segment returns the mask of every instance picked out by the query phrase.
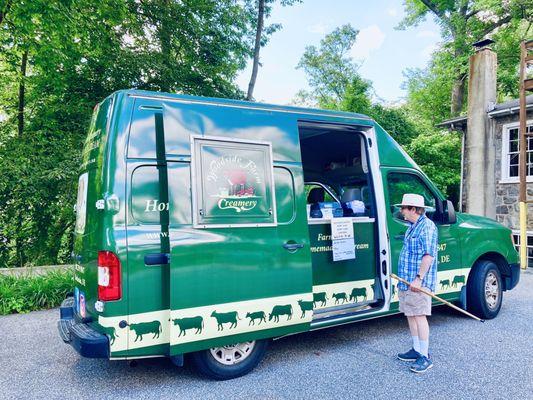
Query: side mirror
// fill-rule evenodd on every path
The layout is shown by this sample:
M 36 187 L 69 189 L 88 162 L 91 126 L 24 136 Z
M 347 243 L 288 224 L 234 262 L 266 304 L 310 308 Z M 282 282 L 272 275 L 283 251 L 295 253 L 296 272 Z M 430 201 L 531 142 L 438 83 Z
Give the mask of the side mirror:
M 443 223 L 446 224 L 453 224 L 457 222 L 455 211 L 453 204 L 450 200 L 446 200 L 444 203 Z

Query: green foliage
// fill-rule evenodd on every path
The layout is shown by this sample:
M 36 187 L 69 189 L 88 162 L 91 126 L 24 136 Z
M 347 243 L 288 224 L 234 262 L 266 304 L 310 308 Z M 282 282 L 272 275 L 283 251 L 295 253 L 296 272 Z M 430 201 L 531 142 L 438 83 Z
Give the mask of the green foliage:
M 371 100 L 372 84 L 358 74 L 359 65 L 349 56 L 349 51 L 356 41 L 358 31 L 349 25 L 345 25 L 328 34 L 320 43 L 319 49 L 313 46 L 307 47 L 298 65 L 306 72 L 311 92 L 300 91 L 298 102 L 310 105 L 314 104 L 323 108 L 340 110 L 365 114 L 373 118 L 401 145 L 443 192 L 457 204 L 460 175 L 460 165 L 461 143 L 459 135 L 439 132 L 434 127 L 434 123 L 442 121 L 441 117 L 449 115 L 449 87 L 438 85 L 443 83 L 442 72 L 438 68 L 439 64 L 425 71 L 414 70 L 409 72 L 408 89 L 411 93 L 417 93 L 419 97 L 412 97 L 409 104 L 398 107 L 387 107 L 380 104 L 373 104 Z M 418 90 L 426 85 L 431 85 L 434 93 Z
M 308 81 L 312 91 L 309 95 L 315 99 L 322 108 L 339 108 L 339 104 L 344 98 L 348 87 L 352 84 L 360 90 L 365 90 L 364 86 L 357 82 L 353 83 L 360 78 L 357 72 L 360 66 L 351 59 L 348 53 L 355 42 L 359 31 L 348 24 L 336 29 L 322 39 L 318 48 L 315 46 L 307 46 L 296 68 L 302 68 L 307 76 Z
M 71 250 L 77 175 L 83 143 L 94 105 L 116 90 L 133 87 L 144 89 L 172 91 L 198 95 L 241 98 L 243 94 L 234 83 L 237 72 L 245 67 L 247 58 L 251 55 L 254 32 L 251 22 L 253 17 L 242 3 L 231 0 L 155 0 L 151 2 L 127 0 L 35 0 L 23 2 L 0 1 L 0 171 L 0 265 L 17 266 L 67 262 Z M 27 54 L 26 74 L 22 73 L 24 54 Z M 18 107 L 22 108 L 23 124 L 19 120 Z
M 439 50 L 435 52 L 427 70 L 408 71 L 407 77 L 408 101 L 423 114 L 437 114 L 430 118 L 434 124 L 466 110 L 466 93 L 469 57 L 475 50 L 472 44 L 487 37 L 492 37 L 496 42 L 492 47 L 498 56 L 498 91 L 500 100 L 518 95 L 518 74 L 519 46 L 520 41 L 531 37 L 533 22 L 533 0 L 432 0 L 405 0 L 406 16 L 397 28 L 402 29 L 418 24 L 431 14 L 441 28 L 441 34 L 444 41 Z M 460 92 L 464 97 L 464 101 L 455 95 Z M 455 84 L 456 92 L 452 98 L 452 91 Z
M 449 68 L 451 58 L 449 53 L 444 52 L 435 54 L 427 69 L 409 69 L 404 73 L 406 80 L 402 87 L 407 90 L 407 106 L 411 115 L 423 120 L 434 126 L 451 117 L 451 99 L 450 95 L 455 75 L 453 70 Z
M 456 132 L 429 131 L 422 134 L 415 138 L 406 146 L 406 150 L 411 157 L 415 160 L 436 186 L 452 200 L 457 207 L 459 196 L 461 159 L 461 135 Z
M 16 313 L 23 313 L 43 309 L 56 307 L 60 305 L 62 301 L 74 286 L 73 273 L 70 269 L 66 271 L 56 271 L 50 272 L 45 275 L 29 276 L 22 276 L 0 275 L 0 315 Z

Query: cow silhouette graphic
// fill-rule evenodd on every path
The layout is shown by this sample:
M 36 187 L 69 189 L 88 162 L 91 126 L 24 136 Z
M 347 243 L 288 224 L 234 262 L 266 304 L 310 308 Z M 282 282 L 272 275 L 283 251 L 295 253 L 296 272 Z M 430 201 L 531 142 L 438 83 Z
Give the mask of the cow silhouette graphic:
M 454 276 L 451 286 L 453 287 L 457 287 L 458 283 L 466 284 L 465 283 L 465 276 L 463 275 L 458 275 Z
M 349 301 L 353 301 L 357 302 L 358 301 L 358 297 L 362 297 L 364 302 L 365 301 L 367 300 L 367 291 L 365 287 L 362 288 L 353 288 L 349 298 Z
M 307 301 L 299 300 L 298 303 L 301 309 L 302 313 L 301 317 L 299 318 L 304 318 L 305 316 L 306 311 L 313 311 L 313 301 Z
M 347 294 L 343 292 L 341 293 L 334 293 L 331 297 L 335 299 L 335 304 L 338 304 L 341 299 L 342 301 L 341 305 L 342 304 L 344 304 L 347 300 L 348 302 Z
M 229 329 L 231 329 L 237 327 L 237 320 L 240 320 L 239 316 L 237 311 L 233 311 L 224 313 L 219 313 L 215 311 L 213 311 L 211 315 L 211 317 L 215 318 L 217 321 L 217 329 L 218 331 L 222 331 L 224 327 L 223 324 L 230 323 Z
M 259 320 L 258 325 L 260 325 L 262 321 L 266 323 L 266 316 L 264 311 L 257 311 L 259 312 L 255 312 L 251 313 L 249 311 L 246 315 L 246 318 L 250 318 L 249 326 L 251 325 L 255 325 L 255 320 Z
M 287 315 L 287 321 L 291 319 L 292 317 L 292 305 L 288 304 L 290 305 L 277 305 L 273 307 L 272 311 L 269 315 L 269 320 L 270 322 L 273 318 L 275 322 L 279 322 L 279 317 L 282 315 Z
M 116 334 L 116 330 L 115 327 L 103 327 L 102 325 L 103 333 L 109 336 L 110 341 L 110 345 L 113 345 L 114 341 L 115 343 L 115 338 L 120 337 Z
M 374 296 L 375 298 L 376 289 L 376 285 L 374 282 L 372 285 L 371 283 L 371 288 Z
M 448 288 L 450 288 L 450 280 L 448 279 L 444 280 L 442 280 L 439 282 L 441 286 L 441 289 Z
M 325 306 L 327 303 L 328 298 L 327 297 L 326 292 L 320 292 L 318 293 L 313 293 L 313 307 L 316 307 L 316 303 L 319 303 L 320 301 L 320 306 Z
M 134 342 L 138 340 L 143 341 L 143 335 L 148 334 L 153 334 L 152 339 L 158 338 L 162 330 L 161 324 L 159 320 L 155 320 L 157 321 L 145 322 L 130 324 L 126 323 L 125 326 L 129 326 L 130 330 L 134 332 L 136 335 Z
M 196 316 L 194 317 L 189 317 L 176 319 L 172 319 L 174 325 L 177 325 L 180 331 L 178 337 L 185 336 L 187 330 L 192 329 L 196 329 L 195 334 L 201 334 L 204 326 L 203 318 L 200 316 Z

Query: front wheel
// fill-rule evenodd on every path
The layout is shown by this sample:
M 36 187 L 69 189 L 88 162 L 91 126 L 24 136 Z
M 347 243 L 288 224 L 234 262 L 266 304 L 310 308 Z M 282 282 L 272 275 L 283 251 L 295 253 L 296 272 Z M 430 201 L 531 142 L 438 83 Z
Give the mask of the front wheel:
M 268 340 L 258 340 L 213 348 L 191 354 L 192 360 L 199 372 L 208 377 L 219 380 L 224 380 L 231 379 L 245 375 L 256 367 L 263 357 L 267 348 Z
M 468 299 L 467 304 L 470 311 L 481 318 L 486 319 L 492 319 L 496 317 L 500 310 L 502 303 L 502 296 L 503 296 L 501 275 L 497 266 L 493 261 L 483 260 L 476 263 L 469 278 L 467 287 L 468 293 Z

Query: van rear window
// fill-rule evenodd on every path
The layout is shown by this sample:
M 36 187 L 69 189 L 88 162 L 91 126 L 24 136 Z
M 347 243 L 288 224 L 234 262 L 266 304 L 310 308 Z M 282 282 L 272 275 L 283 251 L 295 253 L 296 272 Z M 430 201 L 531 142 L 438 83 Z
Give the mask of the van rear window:
M 85 230 L 86 221 L 87 201 L 88 172 L 86 172 L 79 177 L 77 200 L 76 205 L 76 219 L 75 232 L 79 234 L 83 234 Z

